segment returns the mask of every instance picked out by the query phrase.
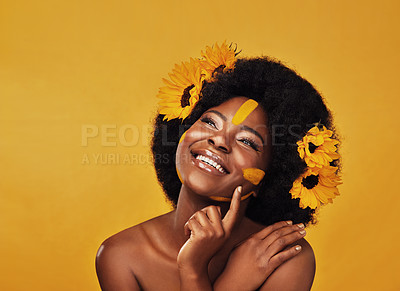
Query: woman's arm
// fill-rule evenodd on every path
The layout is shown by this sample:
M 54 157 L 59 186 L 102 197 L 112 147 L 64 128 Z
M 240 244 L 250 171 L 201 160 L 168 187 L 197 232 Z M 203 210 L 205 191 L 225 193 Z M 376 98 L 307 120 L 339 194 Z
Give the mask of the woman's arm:
M 224 291 L 228 290 L 233 291 L 254 290 L 267 291 L 271 290 L 294 291 L 310 291 L 313 282 L 315 271 L 315 258 L 312 248 L 306 240 L 302 239 L 288 247 L 276 257 L 278 266 L 266 279 L 258 290 L 256 286 L 260 284 L 256 282 L 256 274 L 257 270 L 251 270 L 252 267 L 257 267 L 256 262 L 250 262 L 252 266 L 247 269 L 252 274 L 248 277 L 246 273 L 240 273 L 240 268 L 246 267 L 243 265 L 235 267 L 235 262 L 239 264 L 240 261 L 231 260 L 228 264 L 230 264 L 218 278 L 213 287 L 211 285 L 206 268 L 194 270 L 180 270 L 181 286 L 181 290 L 213 290 L 217 291 L 219 290 Z M 294 247 L 298 245 L 302 247 L 301 252 L 296 251 Z M 266 278 L 267 274 L 263 273 L 262 277 Z
M 296 256 L 285 262 L 276 269 L 263 284 L 259 290 L 264 291 L 280 290 L 287 291 L 310 291 L 314 279 L 315 271 L 315 257 L 311 245 L 305 240 L 303 239 L 298 242 L 302 247 L 302 251 Z
M 288 278 L 295 272 L 298 279 L 304 279 L 303 283 L 307 286 L 312 284 L 313 274 L 310 283 L 309 274 L 315 270 L 310 267 L 314 265 L 314 256 L 311 248 L 307 242 L 302 238 L 305 234 L 303 225 L 291 225 L 284 221 L 273 224 L 254 234 L 238 246 L 231 252 L 226 266 L 222 274 L 218 277 L 213 286 L 214 290 L 255 290 L 261 287 L 266 289 L 260 290 L 309 290 L 298 288 L 298 281 L 295 282 L 296 289 L 289 289 L 290 284 L 294 281 Z M 296 248 L 300 245 L 301 249 Z
M 101 289 L 104 291 L 140 291 L 141 289 L 128 263 L 128 257 L 121 251 L 121 247 L 107 240 L 100 246 L 100 247 L 97 253 L 96 260 L 96 270 Z
M 207 268 L 200 268 L 203 270 L 193 270 L 180 268 L 179 270 L 180 280 L 180 289 L 181 291 L 185 290 L 198 291 L 211 291 L 213 290 L 212 285 L 209 279 L 208 272 Z

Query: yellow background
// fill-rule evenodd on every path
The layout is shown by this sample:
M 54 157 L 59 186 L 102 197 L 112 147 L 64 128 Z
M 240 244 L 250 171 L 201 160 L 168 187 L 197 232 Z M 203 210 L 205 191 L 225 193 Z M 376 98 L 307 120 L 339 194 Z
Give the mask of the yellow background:
M 320 223 L 308 230 L 307 237 L 316 253 L 317 269 L 313 290 L 400 290 L 398 209 L 399 205 L 396 164 L 399 160 L 398 148 L 399 41 L 398 1 L 150 1 L 45 1 L 12 0 L 0 2 L 0 269 L 1 290 L 99 290 L 94 267 L 94 259 L 98 247 L 105 238 L 121 230 L 168 211 L 149 159 L 148 137 L 149 125 L 155 114 L 158 88 L 174 64 L 199 55 L 201 49 L 218 41 L 237 42 L 243 56 L 272 55 L 299 72 L 319 89 L 327 100 L 343 137 L 342 151 L 344 168 L 341 195 L 321 210 Z M 99 133 L 84 146 L 81 131 L 84 126 L 93 126 Z M 134 155 L 132 160 L 113 164 L 112 155 Z M 124 140 L 140 137 L 135 146 L 124 145 Z M 89 164 L 81 164 L 85 153 L 89 158 Z M 102 156 L 96 164 L 93 154 Z

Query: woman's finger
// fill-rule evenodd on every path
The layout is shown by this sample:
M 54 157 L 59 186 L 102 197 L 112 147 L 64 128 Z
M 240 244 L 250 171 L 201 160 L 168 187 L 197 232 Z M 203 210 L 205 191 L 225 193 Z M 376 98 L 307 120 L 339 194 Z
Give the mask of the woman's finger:
M 190 219 L 194 219 L 198 221 L 201 225 L 201 226 L 206 227 L 212 227 L 211 222 L 209 219 L 209 218 L 205 212 L 201 211 L 197 211 L 193 216 L 194 217 Z
M 297 225 L 293 225 L 282 227 L 276 230 L 271 233 L 263 240 L 262 241 L 262 246 L 266 249 L 275 241 L 286 236 L 292 233 L 297 233 L 297 234 L 300 238 L 302 235 L 301 231 L 305 231 L 304 228 L 304 224 L 295 224 Z
M 185 223 L 184 228 L 185 235 L 189 236 L 191 233 L 192 231 L 193 233 L 193 235 L 200 232 L 202 227 L 201 226 L 199 222 L 195 219 L 190 219 Z
M 295 242 L 305 236 L 305 230 L 304 233 L 299 233 L 301 232 L 297 231 L 281 237 L 275 240 L 266 250 L 266 254 L 270 257 L 274 256 L 289 245 Z
M 233 194 L 229 210 L 228 211 L 222 221 L 222 223 L 225 233 L 230 234 L 238 218 L 240 206 L 241 199 L 242 186 L 238 186 L 235 190 Z
M 212 223 L 218 223 L 220 224 L 222 220 L 221 219 L 221 213 L 219 209 L 219 206 L 210 206 L 203 208 L 201 211 L 205 213 L 211 222 Z
M 281 221 L 276 223 L 275 223 L 265 228 L 253 235 L 253 237 L 261 240 L 264 239 L 274 231 L 283 227 L 288 227 L 286 226 L 292 225 L 292 221 Z
M 216 206 L 210 206 L 203 209 L 202 210 L 207 216 L 213 227 L 215 231 L 218 236 L 223 236 L 225 235 L 225 231 L 224 231 L 221 218 L 221 214 Z
M 301 247 L 300 245 L 296 245 L 296 246 L 290 248 L 284 251 L 280 252 L 269 259 L 269 267 L 272 269 L 270 270 L 274 270 L 278 267 L 283 263 L 288 260 L 300 253 L 302 248 Z

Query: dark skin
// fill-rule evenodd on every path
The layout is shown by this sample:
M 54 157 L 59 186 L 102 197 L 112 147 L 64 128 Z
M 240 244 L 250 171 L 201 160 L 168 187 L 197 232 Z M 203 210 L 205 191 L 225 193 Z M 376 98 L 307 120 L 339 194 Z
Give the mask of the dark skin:
M 315 260 L 312 248 L 303 237 L 301 225 L 292 225 L 284 221 L 266 227 L 249 219 L 244 215 L 250 198 L 241 201 L 241 197 L 254 190 L 257 194 L 258 187 L 243 178 L 242 169 L 249 168 L 267 169 L 271 147 L 267 123 L 267 116 L 260 106 L 250 113 L 241 124 L 233 124 L 231 120 L 242 104 L 248 99 L 244 97 L 235 97 L 205 112 L 202 116 L 186 133 L 185 137 L 177 149 L 177 168 L 183 180 L 176 209 L 170 212 L 129 228 L 107 239 L 100 248 L 96 260 L 96 268 L 102 290 L 257 290 L 310 290 L 315 272 Z M 195 158 L 199 154 L 204 154 L 208 151 L 217 156 L 226 171 L 223 173 Z M 213 201 L 210 196 L 228 197 L 232 201 L 225 202 Z M 301 246 L 301 250 L 296 250 L 295 246 Z

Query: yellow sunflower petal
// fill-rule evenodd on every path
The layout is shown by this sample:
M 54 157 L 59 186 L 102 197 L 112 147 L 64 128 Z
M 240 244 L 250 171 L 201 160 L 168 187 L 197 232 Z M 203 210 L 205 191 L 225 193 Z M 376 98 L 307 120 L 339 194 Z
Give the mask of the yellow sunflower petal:
M 170 120 L 176 118 L 181 118 L 183 119 L 187 117 L 199 99 L 198 95 L 200 92 L 202 83 L 201 66 L 198 60 L 192 58 L 187 62 L 183 62 L 180 64 L 176 64 L 169 74 L 169 79 L 163 79 L 163 81 L 166 86 L 161 87 L 157 96 L 160 99 L 159 104 L 160 107 L 159 112 L 165 115 L 164 120 Z M 182 98 L 185 94 L 189 94 L 185 90 L 192 85 L 192 87 L 189 92 L 190 96 L 185 95 L 188 100 L 189 106 L 182 108 Z
M 220 46 L 216 43 L 215 45 L 211 47 L 207 46 L 205 50 L 201 52 L 203 59 L 201 63 L 203 68 L 203 74 L 205 74 L 207 80 L 212 77 L 212 73 L 213 73 L 215 69 L 221 66 L 224 66 L 224 71 L 233 68 L 236 61 L 235 55 L 236 51 L 227 46 L 225 42 Z
M 321 168 L 317 167 L 308 167 L 305 173 L 300 176 L 293 184 L 292 188 L 290 191 L 293 199 L 300 198 L 299 206 L 302 208 L 311 207 L 309 208 L 315 209 L 319 207 L 328 203 L 332 203 L 333 199 L 337 196 L 340 195 L 337 186 L 342 183 L 341 178 L 337 176 L 336 172 L 338 168 L 330 166 L 325 166 Z M 313 188 L 309 189 L 303 185 L 303 179 L 308 177 L 310 175 L 314 175 L 318 177 L 318 182 Z

